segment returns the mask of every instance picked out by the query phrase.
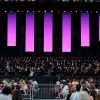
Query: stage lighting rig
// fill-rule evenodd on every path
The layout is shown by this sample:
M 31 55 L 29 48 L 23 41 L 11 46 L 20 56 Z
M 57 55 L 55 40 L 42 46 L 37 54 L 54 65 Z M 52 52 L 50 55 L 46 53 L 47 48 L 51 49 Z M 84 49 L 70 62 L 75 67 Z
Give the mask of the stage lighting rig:
M 82 1 L 89 2 L 95 2 L 95 0 L 84 0 Z
M 62 2 L 94 2 L 94 0 L 62 0 Z M 100 2 L 100 0 L 95 0 L 98 1 Z
M 69 2 L 71 0 L 62 0 L 62 2 Z
M 5 0 L 3 1 L 6 2 L 14 2 L 15 1 L 15 2 L 19 1 L 22 2 L 26 1 L 30 1 L 34 2 L 38 0 Z

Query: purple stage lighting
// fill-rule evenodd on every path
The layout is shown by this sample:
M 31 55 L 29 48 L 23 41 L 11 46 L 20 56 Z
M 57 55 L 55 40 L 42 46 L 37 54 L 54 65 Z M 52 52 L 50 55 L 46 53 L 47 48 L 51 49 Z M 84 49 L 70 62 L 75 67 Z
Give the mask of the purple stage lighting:
M 44 15 L 44 52 L 52 52 L 53 50 L 52 43 L 53 45 L 53 39 L 52 41 L 53 35 L 53 17 L 52 12 L 45 12 Z
M 99 42 L 100 40 L 100 13 L 98 17 L 99 17 Z
M 81 46 L 84 47 L 89 47 L 90 45 L 90 33 L 89 20 L 89 14 L 87 13 L 81 13 Z
M 71 52 L 71 13 L 64 12 L 62 16 L 62 52 Z
M 7 22 L 8 20 L 7 27 L 7 46 L 16 46 L 16 13 L 11 12 L 9 13 L 8 14 L 8 19 Z
M 28 52 L 34 52 L 34 21 L 35 23 L 34 18 L 34 13 L 32 12 L 27 12 L 26 15 L 26 28 L 25 41 L 25 51 Z

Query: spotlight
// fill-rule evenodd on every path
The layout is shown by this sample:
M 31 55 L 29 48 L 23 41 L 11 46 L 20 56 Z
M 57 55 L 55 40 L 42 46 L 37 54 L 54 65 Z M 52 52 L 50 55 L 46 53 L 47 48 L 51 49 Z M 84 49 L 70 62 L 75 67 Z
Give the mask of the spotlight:
M 95 0 L 85 0 L 85 2 L 93 2 Z
M 86 11 L 87 13 L 89 12 L 87 11 Z
M 62 0 L 62 2 L 69 2 L 69 0 Z
M 73 2 L 80 2 L 80 0 L 73 0 Z
M 98 13 L 98 11 L 95 12 Z
M 20 0 L 22 2 L 25 0 Z

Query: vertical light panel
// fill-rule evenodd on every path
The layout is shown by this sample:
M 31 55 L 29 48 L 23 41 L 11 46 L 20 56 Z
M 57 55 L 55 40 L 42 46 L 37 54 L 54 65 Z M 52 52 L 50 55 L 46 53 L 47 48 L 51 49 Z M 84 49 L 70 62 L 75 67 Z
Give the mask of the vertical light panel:
M 71 13 L 64 12 L 62 16 L 62 52 L 71 52 Z
M 87 13 L 81 13 L 81 46 L 86 47 L 90 46 L 90 33 L 89 20 L 89 14 Z
M 34 12 L 27 12 L 26 15 L 26 29 L 25 42 L 25 51 L 28 52 L 34 52 Z
M 100 12 L 98 16 L 99 20 L 98 18 L 99 22 L 99 42 L 100 40 Z
M 53 48 L 52 46 L 53 42 L 52 37 L 53 39 L 53 34 L 52 36 L 53 32 L 53 17 L 52 12 L 45 12 L 44 15 L 44 52 L 52 52 Z
M 12 12 L 8 13 L 8 19 L 7 22 L 8 20 L 7 27 L 7 46 L 16 46 L 16 13 Z

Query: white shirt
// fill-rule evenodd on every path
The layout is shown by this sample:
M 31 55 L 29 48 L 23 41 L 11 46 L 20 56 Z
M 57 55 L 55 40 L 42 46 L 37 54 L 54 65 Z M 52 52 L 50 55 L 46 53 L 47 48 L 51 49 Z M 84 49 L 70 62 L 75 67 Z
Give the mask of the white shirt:
M 70 100 L 78 100 L 79 98 L 80 92 L 75 91 L 77 92 L 72 93 L 72 96 L 71 94 Z
M 85 91 L 81 91 L 79 96 L 79 100 L 89 100 L 89 96 L 87 92 Z
M 33 85 L 37 86 L 38 84 L 36 80 L 35 82 L 34 80 Z
M 100 93 L 100 89 L 95 89 L 95 90 L 97 93 L 98 95 Z
M 12 100 L 11 96 L 2 94 L 0 94 L 0 100 Z
M 32 77 L 34 73 L 32 70 L 29 75 L 30 76 Z
M 61 93 L 62 95 L 63 93 L 63 97 L 66 97 L 68 95 L 68 91 L 69 91 L 67 84 L 63 89 Z

